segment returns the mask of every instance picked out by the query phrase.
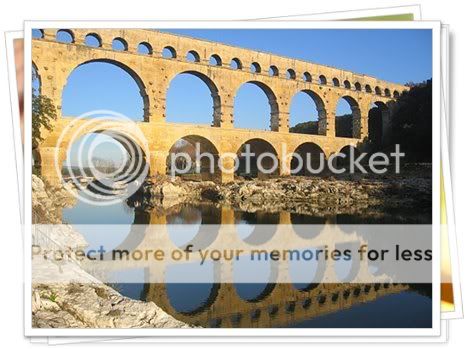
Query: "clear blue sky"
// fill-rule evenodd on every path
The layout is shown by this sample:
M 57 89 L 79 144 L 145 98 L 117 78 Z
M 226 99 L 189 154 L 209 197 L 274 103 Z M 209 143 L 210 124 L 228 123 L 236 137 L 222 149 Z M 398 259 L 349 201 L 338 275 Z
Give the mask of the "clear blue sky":
M 356 30 L 343 29 L 337 30 L 325 29 L 253 30 L 218 30 L 204 29 L 198 30 L 172 29 L 167 32 L 220 42 L 241 47 L 263 51 L 336 67 L 370 75 L 386 80 L 403 84 L 409 81 L 422 81 L 432 77 L 432 35 L 430 30 L 421 29 L 401 30 L 390 29 Z
M 173 29 L 165 31 L 174 33 L 282 55 L 371 75 L 381 79 L 399 83 L 420 82 L 432 77 L 432 35 L 430 30 L 343 30 L 321 29 L 281 30 L 178 30 Z M 63 94 L 62 109 L 64 115 L 77 115 L 97 109 L 107 109 L 122 113 L 135 120 L 143 120 L 143 104 L 137 85 L 127 73 L 113 65 L 102 63 L 90 63 L 77 68 L 70 76 Z M 167 121 L 212 124 L 212 100 L 208 89 L 200 79 L 190 75 L 180 75 L 173 80 L 167 94 Z M 246 83 L 239 89 L 234 102 L 234 119 L 236 127 L 259 129 L 269 129 L 269 107 L 266 96 L 258 87 Z M 294 97 L 290 112 L 291 125 L 311 120 L 318 120 L 315 105 L 309 97 L 304 94 L 299 94 Z M 349 113 L 351 108 L 342 100 L 337 107 L 337 115 Z M 186 52 L 178 52 L 179 56 L 185 56 Z

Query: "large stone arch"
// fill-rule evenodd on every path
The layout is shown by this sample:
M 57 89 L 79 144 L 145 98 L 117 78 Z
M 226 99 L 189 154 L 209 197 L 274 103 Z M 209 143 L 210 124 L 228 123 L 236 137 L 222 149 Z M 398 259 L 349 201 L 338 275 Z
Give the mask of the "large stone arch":
M 289 150 L 304 140 L 303 136 L 288 135 L 288 108 L 291 95 L 302 88 L 312 89 L 322 96 L 328 116 L 328 134 L 325 136 L 306 138 L 322 146 L 328 156 L 343 144 L 351 143 L 355 144 L 355 140 L 345 139 L 336 139 L 333 135 L 334 125 L 333 108 L 337 98 L 344 94 L 359 102 L 361 118 L 354 123 L 353 132 L 362 141 L 367 134 L 367 118 L 362 118 L 367 112 L 368 102 L 373 98 L 388 102 L 392 100 L 390 96 L 379 96 L 372 93 L 364 93 L 368 86 L 384 85 L 392 91 L 404 92 L 407 88 L 401 85 L 382 82 L 367 76 L 361 77 L 362 92 L 335 87 L 329 81 L 327 85 L 320 85 L 318 78 L 306 83 L 283 78 L 285 68 L 293 67 L 297 73 L 310 72 L 316 77 L 337 77 L 343 81 L 346 75 L 342 70 L 232 46 L 184 37 L 168 33 L 144 30 L 90 29 L 73 29 L 74 42 L 66 44 L 55 42 L 56 29 L 45 29 L 43 38 L 33 38 L 32 43 L 32 59 L 36 65 L 41 76 L 43 92 L 55 102 L 60 112 L 61 94 L 68 74 L 77 66 L 93 61 L 111 61 L 124 68 L 138 81 L 148 104 L 145 108 L 145 117 L 151 116 L 151 122 L 139 124 L 145 131 L 151 144 L 151 160 L 159 155 L 161 166 L 153 166 L 160 173 L 165 172 L 167 152 L 171 141 L 190 131 L 214 139 L 219 152 L 223 153 L 253 137 L 261 137 L 277 145 L 284 140 Z M 175 124 L 164 125 L 165 92 L 172 77 L 186 71 L 194 71 L 209 78 L 217 87 L 221 110 L 216 112 L 215 125 L 222 127 L 214 128 L 192 126 L 191 130 L 182 130 Z M 268 134 L 262 133 L 254 134 L 247 130 L 223 130 L 232 126 L 233 104 L 236 89 L 248 81 L 260 87 L 267 95 L 270 106 L 274 106 L 270 124 L 272 130 L 281 132 Z M 44 140 L 40 146 L 51 149 L 40 149 L 41 163 L 46 163 L 51 156 L 56 138 L 68 120 L 58 119 L 52 132 L 45 132 Z M 273 65 L 280 68 L 280 76 L 267 76 L 266 71 L 259 74 L 251 74 L 247 68 L 252 61 L 258 62 L 264 68 Z M 128 51 L 114 51 L 111 45 L 113 38 L 122 37 L 128 43 Z M 101 38 L 101 47 L 97 48 L 86 46 L 85 37 L 92 32 Z M 215 52 L 219 53 L 224 62 L 222 66 L 210 66 L 206 56 Z M 140 42 L 146 42 L 153 47 L 153 55 L 137 54 L 137 47 Z M 162 48 L 172 46 L 179 53 L 175 59 L 162 58 Z M 237 57 L 244 65 L 243 69 L 228 69 L 228 57 Z M 195 62 L 187 62 L 182 54 L 194 49 L 200 56 L 200 60 Z
M 373 138 L 374 143 L 378 146 L 385 146 L 391 133 L 391 121 L 392 109 L 393 105 L 392 101 L 388 101 L 379 99 L 375 99 L 372 103 L 375 107 L 369 110 L 369 120 L 371 123 L 369 133 L 369 137 Z
M 103 134 L 113 139 L 120 144 L 128 153 L 130 157 L 135 156 L 141 156 L 141 159 L 135 159 L 138 161 L 134 164 L 132 164 L 133 168 L 128 169 L 131 171 L 136 171 L 141 172 L 146 170 L 149 175 L 150 171 L 150 156 L 147 144 L 144 144 L 142 140 L 129 133 L 124 130 L 111 130 L 104 128 L 98 128 L 91 130 L 82 130 L 82 132 L 76 133 L 73 138 L 65 137 L 60 145 L 59 155 L 55 159 L 56 163 L 56 167 L 61 166 L 61 161 L 66 161 L 67 159 L 68 152 L 75 143 L 80 141 L 84 137 L 94 134 Z
M 352 115 L 352 138 L 360 139 L 361 137 L 361 109 L 357 100 L 352 96 L 348 94 L 344 95 L 342 95 L 338 97 L 337 103 L 335 106 L 335 112 L 337 107 L 338 103 L 341 98 L 345 100 L 349 105 L 351 109 Z M 335 126 L 336 128 L 336 123 Z
M 168 151 L 167 161 L 166 159 L 167 172 L 172 173 L 181 172 L 185 169 L 191 168 L 186 174 L 200 174 L 202 178 L 211 180 L 220 178 L 221 174 L 218 164 L 219 160 L 220 152 L 214 141 L 204 136 L 193 134 L 188 134 L 177 138 Z M 180 165 L 179 160 L 180 159 L 184 160 L 184 164 Z M 189 158 L 191 162 L 191 164 L 186 163 Z M 201 158 L 197 159 L 197 154 L 199 154 Z
M 168 87 L 165 92 L 166 96 L 165 100 L 167 104 L 167 94 L 169 90 L 172 81 L 179 76 L 186 74 L 194 76 L 201 80 L 208 88 L 211 94 L 213 105 L 213 117 L 212 126 L 218 127 L 221 126 L 222 113 L 221 110 L 221 100 L 218 87 L 214 81 L 206 74 L 197 70 L 188 69 L 190 70 L 183 70 L 179 72 L 172 76 L 168 83 Z
M 278 131 L 279 125 L 280 124 L 279 117 L 279 109 L 278 100 L 276 95 L 274 91 L 265 83 L 261 81 L 255 80 L 248 80 L 243 82 L 237 87 L 234 99 L 238 93 L 241 87 L 247 84 L 251 84 L 256 86 L 260 88 L 265 94 L 268 100 L 270 108 L 270 130 L 274 131 Z
M 266 177 L 270 175 L 278 175 L 280 168 L 280 161 L 278 152 L 272 143 L 262 138 L 251 138 L 242 143 L 236 152 L 239 162 L 239 166 L 236 172 L 237 175 L 244 175 L 248 177 Z M 248 151 L 254 155 L 250 157 L 241 155 L 246 152 Z M 259 162 L 265 171 L 261 171 L 257 166 Z M 267 156 L 261 154 L 271 154 Z M 276 158 L 276 164 L 274 159 L 274 158 Z M 246 148 L 248 144 L 249 148 Z M 277 169 L 274 169 L 275 165 Z
M 60 107 L 61 109 L 63 98 L 63 93 L 66 87 L 69 78 L 74 72 L 78 68 L 87 64 L 94 63 L 105 63 L 113 65 L 121 69 L 127 73 L 135 82 L 139 88 L 139 92 L 143 102 L 143 117 L 144 121 L 149 121 L 150 113 L 150 104 L 149 97 L 147 91 L 147 87 L 138 73 L 128 65 L 120 61 L 115 59 L 105 58 L 96 58 L 94 59 L 88 59 L 78 63 L 71 68 L 66 78 L 64 85 L 61 90 L 60 103 Z
M 352 166 L 357 174 L 358 169 L 354 168 L 354 165 L 352 164 L 351 153 L 353 153 L 355 159 L 359 157 L 362 153 L 362 149 L 358 146 L 350 144 L 342 147 L 339 151 L 340 156 L 336 157 L 334 160 L 334 166 L 339 170 L 344 170 L 343 173 L 349 173 Z M 360 160 L 360 164 L 365 165 L 365 159 L 361 161 Z
M 307 176 L 314 175 L 315 170 L 319 170 L 321 165 L 325 166 L 326 155 L 323 149 L 317 144 L 309 141 L 300 144 L 294 151 L 295 157 L 292 158 L 290 166 L 291 170 L 291 174 L 298 175 L 302 175 Z M 322 164 L 319 164 L 321 160 Z M 302 166 L 299 167 L 301 164 L 302 161 Z
M 318 113 L 318 130 L 317 135 L 326 135 L 327 129 L 327 112 L 324 100 L 318 93 L 310 89 L 301 89 L 293 94 L 289 107 L 291 108 L 293 98 L 298 94 L 303 92 L 311 98 L 315 105 Z
M 57 29 L 44 29 L 44 35 L 33 39 L 33 57 L 44 62 L 38 62 L 49 68 L 47 74 L 54 76 L 56 85 L 62 84 L 63 68 L 69 69 L 68 64 L 74 65 L 73 60 L 78 60 L 83 57 L 92 58 L 100 57 L 118 60 L 137 70 L 146 83 L 151 104 L 149 113 L 158 121 L 164 117 L 164 88 L 167 84 L 167 80 L 172 73 L 190 69 L 203 71 L 214 81 L 218 80 L 218 86 L 221 90 L 220 82 L 224 80 L 230 83 L 223 83 L 221 99 L 223 113 L 222 120 L 222 127 L 230 127 L 230 108 L 232 101 L 231 95 L 240 80 L 244 81 L 254 80 L 261 81 L 269 86 L 276 94 L 278 98 L 281 117 L 277 125 L 273 125 L 275 132 L 278 128 L 283 132 L 287 132 L 287 112 L 283 111 L 283 107 L 287 105 L 287 100 L 289 93 L 285 90 L 297 88 L 297 82 L 261 73 L 254 76 L 245 69 L 225 69 L 229 65 L 225 63 L 221 66 L 209 66 L 207 57 L 214 52 L 218 53 L 224 62 L 228 62 L 228 57 L 235 57 L 247 67 L 252 62 L 256 62 L 263 67 L 273 66 L 280 67 L 282 71 L 287 67 L 293 67 L 298 74 L 304 72 L 311 72 L 322 79 L 313 79 L 313 83 L 318 85 L 323 82 L 325 76 L 345 79 L 344 71 L 329 67 L 282 57 L 266 53 L 258 52 L 247 49 L 180 36 L 169 33 L 134 29 L 68 29 L 74 38 L 74 42 L 65 44 L 56 42 L 55 38 Z M 171 47 L 179 53 L 195 51 L 199 54 L 199 61 L 193 62 L 188 62 L 179 54 L 175 59 L 161 59 L 164 47 Z M 125 40 L 129 51 L 114 51 L 111 44 L 114 38 L 121 38 Z M 136 55 L 138 44 L 144 42 L 153 47 L 153 55 Z M 86 46 L 85 37 L 90 34 L 100 37 L 101 46 L 98 48 Z M 374 78 L 364 76 L 359 83 L 363 86 L 374 86 L 384 83 Z M 400 85 L 385 82 L 385 87 L 392 91 L 403 91 L 404 87 Z M 68 59 L 66 64 L 55 67 L 54 62 L 60 54 Z M 328 83 L 329 89 L 338 92 L 341 88 Z

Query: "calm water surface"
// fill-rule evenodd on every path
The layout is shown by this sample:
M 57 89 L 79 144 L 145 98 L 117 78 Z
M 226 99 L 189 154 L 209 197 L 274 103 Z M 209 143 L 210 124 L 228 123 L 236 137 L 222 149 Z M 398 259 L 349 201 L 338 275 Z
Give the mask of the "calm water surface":
M 318 293 L 313 290 L 319 285 L 307 285 L 299 283 L 275 285 L 270 282 L 270 266 L 259 263 L 252 267 L 248 265 L 249 261 L 241 258 L 233 268 L 235 282 L 237 273 L 250 273 L 255 276 L 255 282 L 229 285 L 229 299 L 218 298 L 224 285 L 215 284 L 209 277 L 202 283 L 173 283 L 170 278 L 181 273 L 189 278 L 195 266 L 178 264 L 167 267 L 165 284 L 149 284 L 145 282 L 147 270 L 141 269 L 121 270 L 114 273 L 124 273 L 132 283 L 111 283 L 122 294 L 134 299 L 153 301 L 172 316 L 185 322 L 206 327 L 305 327 L 309 328 L 348 327 L 383 327 L 387 328 L 404 327 L 422 328 L 432 326 L 432 299 L 429 285 L 406 285 L 405 289 L 375 297 L 367 288 L 361 287 L 359 296 L 351 286 L 349 296 L 342 288 L 331 285 Z M 107 246 L 117 247 L 127 236 L 135 223 L 146 224 L 150 214 L 137 211 L 123 202 L 108 206 L 98 206 L 79 201 L 74 207 L 63 210 L 63 221 L 74 225 L 87 240 L 90 249 L 99 247 L 104 239 Z M 183 205 L 165 217 L 170 239 L 179 247 L 193 240 L 201 224 L 216 224 L 220 222 L 221 210 L 211 204 L 197 205 Z M 254 244 L 268 241 L 275 232 L 257 237 L 253 224 L 279 224 L 280 213 L 259 212 L 255 213 L 235 211 L 234 215 L 240 239 Z M 291 214 L 291 222 L 297 224 L 323 224 L 330 221 L 337 224 L 382 223 L 406 223 L 412 219 L 406 212 L 392 212 L 391 218 L 370 219 L 361 216 L 341 215 L 319 217 Z M 314 273 L 314 268 L 291 264 L 289 270 L 294 281 L 294 273 Z M 96 235 L 91 226 L 85 224 L 113 224 L 109 231 Z M 319 232 L 297 228 L 294 232 L 304 238 L 314 238 Z M 335 272 L 346 274 L 350 266 L 343 262 Z M 213 275 L 214 263 L 205 263 L 206 275 Z M 290 293 L 291 288 L 302 291 Z M 353 302 L 353 298 L 362 300 Z

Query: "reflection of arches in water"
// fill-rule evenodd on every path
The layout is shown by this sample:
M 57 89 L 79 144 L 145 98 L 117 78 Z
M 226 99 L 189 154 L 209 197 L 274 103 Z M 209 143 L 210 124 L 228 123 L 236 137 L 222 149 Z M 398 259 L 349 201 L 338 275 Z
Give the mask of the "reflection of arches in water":
M 321 147 L 314 143 L 310 142 L 306 142 L 297 147 L 293 153 L 297 155 L 291 159 L 291 174 L 295 175 L 299 175 L 306 176 L 314 175 L 314 172 L 322 172 L 322 167 L 324 168 L 326 159 L 325 154 Z
M 345 243 L 336 244 L 335 249 L 342 252 L 341 258 L 337 258 L 334 262 L 334 268 L 335 274 L 337 281 L 344 282 L 350 282 L 355 279 L 359 271 L 360 265 L 360 259 L 358 251 L 360 246 L 359 242 L 351 242 Z M 347 250 L 351 251 L 347 256 L 343 253 Z
M 355 224 L 368 224 L 367 222 L 360 217 L 356 215 L 348 214 L 337 214 L 335 218 L 335 223 L 340 226 L 339 227 L 340 230 L 347 234 L 351 234 L 355 232 L 355 227 L 351 225 Z
M 104 260 L 112 260 L 112 250 L 128 251 L 130 252 L 139 246 L 145 237 L 147 226 L 150 220 L 150 214 L 146 212 L 133 209 L 127 206 L 124 201 L 116 203 L 112 205 L 99 206 L 83 201 L 79 200 L 75 206 L 71 208 L 62 209 L 62 219 L 75 227 L 85 238 L 89 244 L 87 249 L 97 249 L 102 245 L 108 252 L 102 256 Z M 109 217 L 113 217 L 113 225 L 107 225 Z
M 351 233 L 355 232 L 357 227 L 352 225 L 356 225 L 363 224 L 367 225 L 380 224 L 414 224 L 421 223 L 421 217 L 413 214 L 411 217 L 407 217 L 407 212 L 402 211 L 401 209 L 385 208 L 385 212 L 378 214 L 372 216 L 363 214 L 336 214 L 336 224 L 340 224 L 340 229 L 346 233 Z
M 130 253 L 133 251 L 141 244 L 145 237 L 147 228 L 150 221 L 150 213 L 138 210 L 134 210 L 135 213 L 133 222 L 130 226 L 130 231 L 126 237 L 117 247 L 112 250 L 117 251 L 129 251 Z M 103 257 L 104 260 L 113 260 L 114 258 L 112 251 L 109 250 Z
M 431 212 L 426 212 L 422 209 L 417 213 L 407 211 L 400 208 L 385 207 L 384 212 L 375 213 L 374 215 L 356 214 L 352 215 L 348 214 L 340 214 L 336 216 L 336 223 L 344 226 L 340 228 L 346 232 L 350 229 L 345 225 L 356 224 L 364 224 L 368 225 L 377 224 L 425 224 L 430 222 Z
M 106 280 L 107 280 L 106 284 L 117 290 L 122 295 L 131 299 L 144 300 L 146 296 L 148 288 L 148 284 L 147 282 L 149 278 L 148 274 L 150 269 L 146 268 L 131 268 L 127 269 L 123 269 L 113 270 L 108 273 Z
M 292 226 L 293 224 L 293 229 L 297 235 L 305 239 L 312 239 L 318 236 L 321 232 L 326 221 L 326 217 L 322 217 L 307 215 L 303 214 L 291 213 L 290 217 Z
M 304 292 L 313 290 L 318 287 L 324 276 L 327 262 L 324 260 L 323 256 L 318 258 L 317 255 L 319 256 L 318 251 L 324 247 L 312 247 L 305 249 L 291 251 L 288 267 L 290 277 L 292 285 L 297 289 Z
M 356 226 L 351 225 L 367 224 L 365 225 L 372 224 L 383 224 L 388 223 L 383 221 L 381 217 L 371 217 L 363 215 L 355 214 L 336 214 L 336 224 L 340 225 L 340 229 L 344 232 L 350 234 L 356 231 Z
M 151 284 L 145 299 L 156 303 L 164 310 L 179 320 L 192 325 L 211 328 L 218 327 L 228 328 L 233 327 L 241 328 L 254 327 L 282 327 L 286 326 L 305 327 L 297 325 L 306 323 L 320 316 L 334 313 L 331 317 L 341 316 L 339 312 L 366 302 L 372 302 L 376 299 L 389 294 L 395 294 L 407 290 L 407 286 L 387 284 L 388 293 L 382 283 L 379 292 L 374 292 L 372 284 L 332 284 L 322 283 L 318 285 L 310 285 L 309 289 L 299 290 L 288 284 L 279 283 L 273 288 L 259 296 L 264 299 L 256 302 L 243 300 L 231 285 L 222 285 L 214 302 L 209 308 L 201 304 L 200 307 L 192 303 L 192 314 L 183 314 L 177 311 L 171 306 L 164 284 Z M 209 288 L 207 287 L 204 293 L 204 300 L 212 301 L 213 297 L 209 298 Z M 183 297 L 190 291 L 179 287 L 180 293 Z
M 253 245 L 260 245 L 267 242 L 275 235 L 280 219 L 279 213 L 259 212 L 251 212 L 237 211 L 235 214 L 235 222 L 238 235 L 244 242 Z
M 166 216 L 167 227 L 167 231 L 172 242 L 178 247 L 183 249 L 189 245 L 192 245 L 194 250 L 206 248 L 212 244 L 217 238 L 221 221 L 221 210 L 211 205 L 187 206 L 184 205 L 177 213 L 171 214 Z
M 219 264 L 208 261 L 201 265 L 199 262 L 169 265 L 166 269 L 166 280 L 165 278 L 167 296 L 174 310 L 183 314 L 195 314 L 203 312 L 211 306 L 217 298 L 220 285 L 216 282 L 219 278 Z
M 245 255 L 233 262 L 233 279 L 238 296 L 244 300 L 250 302 L 258 302 L 269 296 L 275 287 L 278 274 L 278 263 L 265 259 L 264 255 L 258 259 L 256 255 L 252 260 L 251 255 Z
M 202 212 L 199 207 L 184 205 L 175 213 L 171 213 L 166 216 L 166 220 L 167 224 L 176 224 L 197 225 L 201 224 L 202 220 Z
M 236 171 L 236 175 L 250 177 L 254 178 L 258 177 L 262 177 L 270 175 L 275 175 L 279 173 L 279 164 L 278 155 L 274 147 L 268 142 L 262 139 L 255 138 L 248 141 L 241 145 L 237 152 L 237 154 L 239 161 L 239 166 Z

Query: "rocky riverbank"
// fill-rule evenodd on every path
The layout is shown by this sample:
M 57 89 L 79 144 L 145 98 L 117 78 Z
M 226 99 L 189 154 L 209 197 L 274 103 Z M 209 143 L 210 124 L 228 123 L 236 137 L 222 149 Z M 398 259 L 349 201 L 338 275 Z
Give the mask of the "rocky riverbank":
M 110 287 L 101 283 L 71 283 L 73 284 L 34 285 L 32 301 L 33 327 L 42 328 L 190 328 L 190 326 L 173 318 L 152 302 L 137 301 L 124 297 Z
M 128 200 L 131 206 L 145 210 L 188 202 L 210 202 L 249 212 L 261 211 L 272 212 L 288 211 L 293 213 L 312 214 L 350 214 L 370 212 L 395 208 L 411 210 L 430 214 L 432 205 L 432 183 L 429 168 L 422 171 L 408 171 L 404 174 L 382 177 L 355 177 L 351 176 L 331 177 L 283 177 L 260 180 L 259 179 L 249 180 L 240 179 L 228 184 L 220 184 L 209 181 L 185 181 L 177 177 L 157 176 L 148 178 L 141 190 Z
M 58 224 L 62 223 L 60 211 L 63 208 L 73 206 L 76 202 L 76 197 L 70 192 L 76 190 L 69 184 L 63 184 L 63 186 L 51 186 L 36 175 L 32 175 L 32 203 L 34 215 L 33 219 L 35 219 L 34 223 L 45 224 Z
M 177 320 L 165 312 L 154 303 L 134 300 L 123 296 L 109 286 L 104 284 L 81 269 L 78 262 L 55 264 L 45 265 L 46 273 L 56 273 L 57 277 L 71 271 L 76 282 L 46 284 L 40 283 L 32 283 L 32 321 L 33 327 L 40 328 L 187 328 L 191 326 Z M 54 187 L 47 185 L 38 177 L 33 175 L 32 182 L 32 189 L 33 209 L 36 224 L 61 224 L 61 217 L 57 215 L 61 208 L 73 205 L 76 199 L 66 188 Z M 63 224 L 56 234 L 53 230 L 48 230 L 47 239 L 35 239 L 52 243 L 54 247 L 76 250 L 86 247 L 87 243 L 83 236 L 74 230 L 71 226 Z M 40 229 L 36 229 L 33 235 L 38 234 Z M 40 263 L 42 269 L 45 263 Z

